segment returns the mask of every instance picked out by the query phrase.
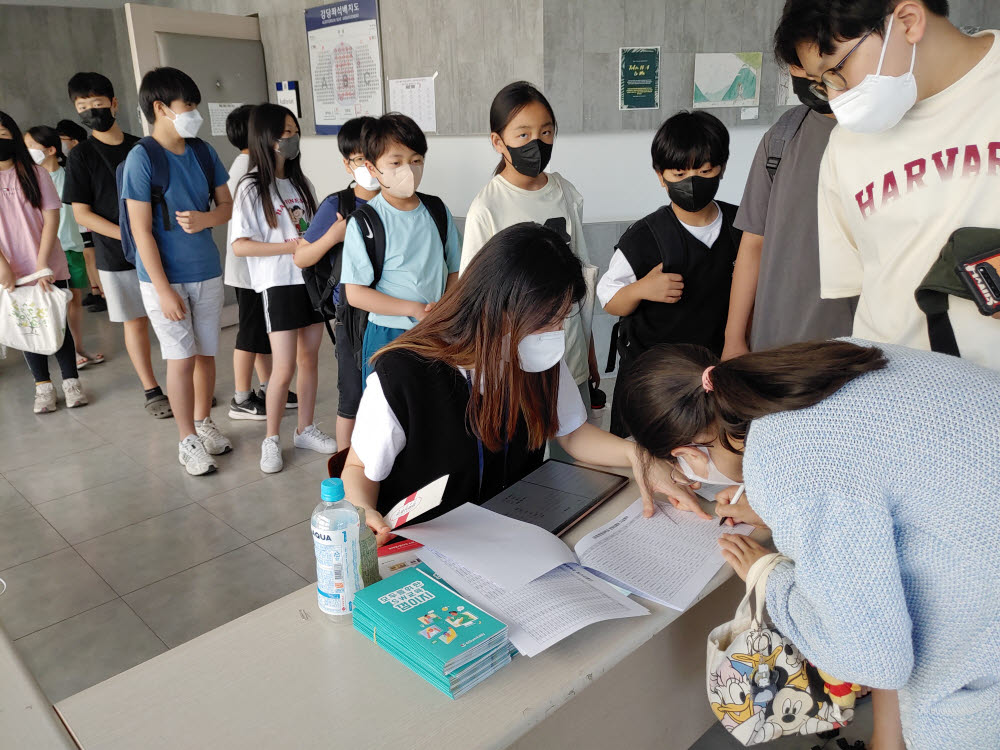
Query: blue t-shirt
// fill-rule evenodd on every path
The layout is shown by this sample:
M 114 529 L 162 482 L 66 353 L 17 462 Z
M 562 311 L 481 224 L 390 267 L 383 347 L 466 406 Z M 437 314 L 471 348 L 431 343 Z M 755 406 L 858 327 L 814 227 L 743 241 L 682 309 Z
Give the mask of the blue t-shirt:
M 461 256 L 461 239 L 450 212 L 446 208 L 447 218 L 446 245 L 443 252 L 437 227 L 431 214 L 422 203 L 410 212 L 393 208 L 380 193 L 370 203 L 382 220 L 386 234 L 386 252 L 382 275 L 376 286 L 376 290 L 394 298 L 428 303 L 439 301 L 444 292 L 448 275 L 459 271 Z M 353 220 L 348 223 L 344 246 L 341 279 L 341 283 L 368 286 L 374 281 L 374 272 L 368 256 L 358 222 Z M 415 319 L 403 316 L 391 316 L 369 313 L 369 322 L 386 327 L 408 330 L 416 324 Z
M 209 199 L 216 187 L 226 184 L 229 174 L 210 144 L 208 148 L 214 165 L 214 184 L 209 186 L 194 151 L 187 147 L 181 156 L 165 150 L 170 176 L 165 198 L 170 217 L 170 231 L 164 230 L 161 212 L 158 207 L 153 212 L 153 235 L 157 244 L 164 270 L 170 283 L 187 283 L 204 281 L 222 275 L 222 268 L 219 253 L 209 228 L 195 234 L 187 234 L 176 222 L 175 211 L 207 211 L 210 205 Z M 151 203 L 151 163 L 144 148 L 132 148 L 125 161 L 121 198 Z M 139 279 L 149 283 L 150 279 L 137 254 L 136 265 Z
M 340 209 L 339 204 L 338 194 L 334 193 L 329 196 L 320 204 L 310 225 L 303 237 L 307 242 L 313 242 L 317 240 L 331 228 L 337 222 L 337 215 Z M 340 304 L 342 285 L 338 285 L 332 294 L 334 304 Z M 367 204 L 366 200 L 356 197 L 356 203 L 358 207 Z

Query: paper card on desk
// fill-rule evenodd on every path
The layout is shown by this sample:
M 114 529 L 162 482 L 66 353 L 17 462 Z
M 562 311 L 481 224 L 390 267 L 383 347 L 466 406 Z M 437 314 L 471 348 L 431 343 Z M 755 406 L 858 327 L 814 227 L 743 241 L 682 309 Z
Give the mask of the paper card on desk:
M 658 512 L 648 519 L 644 518 L 642 500 L 638 499 L 615 519 L 581 539 L 575 549 L 581 564 L 599 576 L 629 589 L 639 595 L 680 611 L 687 609 L 725 563 L 718 548 L 717 539 L 725 533 L 749 534 L 753 527 L 743 524 L 732 527 L 723 527 L 667 505 L 658 503 Z
M 413 520 L 424 513 L 439 506 L 442 501 L 444 492 L 450 475 L 444 475 L 401 501 L 384 517 L 391 530 L 402 524 Z
M 503 516 L 476 505 L 467 503 L 430 521 L 406 527 L 397 531 L 398 535 L 411 539 L 472 570 L 504 590 L 515 590 L 565 563 L 577 562 L 575 554 L 555 536 L 536 526 Z
M 482 576 L 432 550 L 427 550 L 423 561 L 461 595 L 507 624 L 509 638 L 521 654 L 531 657 L 585 627 L 601 621 L 645 615 L 649 613 L 646 608 L 618 593 L 607 583 L 575 564 L 564 565 L 516 590 L 505 591 Z

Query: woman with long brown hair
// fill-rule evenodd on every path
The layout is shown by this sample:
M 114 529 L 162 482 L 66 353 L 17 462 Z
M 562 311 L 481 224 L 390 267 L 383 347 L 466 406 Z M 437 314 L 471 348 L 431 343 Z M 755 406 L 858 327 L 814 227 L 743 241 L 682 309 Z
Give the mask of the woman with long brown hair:
M 690 346 L 656 347 L 635 360 L 623 416 L 643 453 L 646 470 L 666 468 L 694 479 L 721 474 L 745 485 L 745 502 L 717 507 L 718 514 L 769 526 L 777 549 L 792 560 L 778 565 L 766 580 L 767 611 L 776 626 L 817 667 L 841 679 L 875 688 L 875 748 L 916 747 L 1000 747 L 1000 728 L 992 718 L 1000 701 L 1000 581 L 997 571 L 996 503 L 1000 495 L 1000 463 L 996 425 L 1000 407 L 1000 373 L 960 359 L 896 346 L 834 341 L 805 343 L 745 355 L 721 362 L 705 348 Z M 769 551 L 747 537 L 726 534 L 720 541 L 723 555 L 743 579 Z
M 359 410 L 351 448 L 342 475 L 350 501 L 366 508 L 366 519 L 382 544 L 390 534 L 382 515 L 411 493 L 446 474 L 450 476 L 438 514 L 466 502 L 484 502 L 541 464 L 546 441 L 553 438 L 573 457 L 590 464 L 627 467 L 639 465 L 635 445 L 588 425 L 584 403 L 563 359 L 565 349 L 564 318 L 586 292 L 581 263 L 557 232 L 537 224 L 523 222 L 496 233 L 476 256 L 458 282 L 427 315 L 421 323 L 378 352 Z

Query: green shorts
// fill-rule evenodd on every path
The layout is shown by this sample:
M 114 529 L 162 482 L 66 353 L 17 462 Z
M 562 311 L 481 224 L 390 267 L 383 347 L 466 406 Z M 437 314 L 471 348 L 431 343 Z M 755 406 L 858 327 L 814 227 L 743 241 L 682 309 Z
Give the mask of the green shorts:
M 82 252 L 69 251 L 65 251 L 70 277 L 70 288 L 77 289 L 90 289 L 91 286 L 87 272 L 85 259 Z

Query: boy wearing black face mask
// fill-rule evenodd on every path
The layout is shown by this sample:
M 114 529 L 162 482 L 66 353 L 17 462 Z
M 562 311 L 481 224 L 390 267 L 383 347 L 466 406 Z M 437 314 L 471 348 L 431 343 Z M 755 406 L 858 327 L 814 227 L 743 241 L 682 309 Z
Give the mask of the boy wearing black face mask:
M 738 207 L 714 199 L 729 156 L 729 133 L 721 121 L 705 111 L 681 112 L 665 121 L 656 134 L 651 149 L 653 169 L 672 202 L 632 225 L 618 241 L 608 270 L 597 285 L 597 295 L 608 314 L 621 316 L 611 343 L 623 359 L 612 403 L 611 431 L 625 437 L 628 431 L 621 420 L 621 396 L 626 391 L 625 375 L 628 365 L 645 350 L 662 343 L 685 343 L 701 345 L 720 355 L 723 347 L 733 269 L 741 234 L 733 225 Z

